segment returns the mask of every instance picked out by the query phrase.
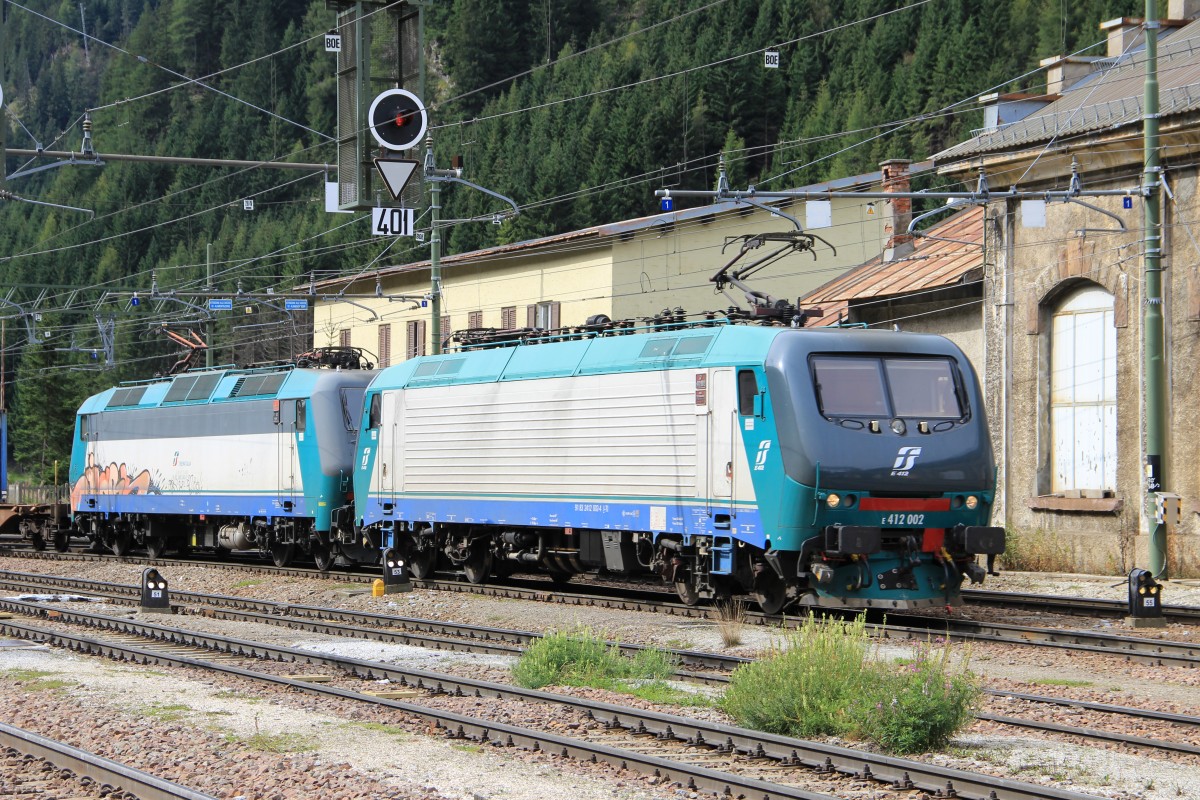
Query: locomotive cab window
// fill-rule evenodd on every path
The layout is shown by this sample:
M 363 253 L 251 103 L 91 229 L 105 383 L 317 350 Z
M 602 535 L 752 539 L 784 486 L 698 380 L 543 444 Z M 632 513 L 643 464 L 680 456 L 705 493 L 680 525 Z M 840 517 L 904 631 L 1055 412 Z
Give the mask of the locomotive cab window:
M 756 401 L 759 397 L 759 390 L 755 374 L 749 370 L 738 371 L 738 405 L 740 416 L 747 416 L 755 415 L 761 412 L 761 402 L 758 404 L 760 407 L 756 409 Z
M 810 359 L 818 403 L 823 415 L 830 418 L 860 417 L 879 418 L 897 417 L 918 418 L 961 419 L 965 412 L 954 363 L 948 358 L 817 356 Z
M 381 394 L 375 394 L 371 396 L 368 420 L 368 429 L 380 428 L 381 420 Z
M 295 430 L 299 433 L 304 433 L 306 429 L 306 401 L 302 399 L 295 400 Z
M 946 418 L 956 419 L 963 416 L 952 365 L 946 359 L 913 359 L 889 358 L 884 361 L 894 407 L 895 415 L 901 417 Z
M 882 417 L 888 415 L 883 377 L 878 359 L 841 357 L 814 357 L 811 361 L 818 402 L 823 414 L 828 417 Z
M 359 423 L 359 416 L 362 410 L 365 388 L 361 387 L 343 388 L 341 392 L 341 402 L 343 421 L 347 431 L 357 431 Z

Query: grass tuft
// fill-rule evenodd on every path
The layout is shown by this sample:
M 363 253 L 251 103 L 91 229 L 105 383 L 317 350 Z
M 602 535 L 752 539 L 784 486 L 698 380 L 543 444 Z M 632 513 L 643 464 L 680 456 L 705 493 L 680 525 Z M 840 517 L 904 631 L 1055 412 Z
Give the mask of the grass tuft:
M 834 736 L 871 741 L 887 751 L 899 754 L 924 752 L 946 746 L 952 734 L 968 722 L 979 695 L 978 680 L 964 667 L 951 666 L 949 644 L 920 646 L 915 657 L 900 664 L 871 661 L 871 644 L 862 615 L 849 622 L 818 622 L 810 616 L 790 638 L 786 647 L 776 646 L 766 658 L 737 668 L 720 706 L 743 726 L 774 733 L 805 738 Z
M 41 670 L 17 668 L 3 671 L 2 675 L 20 682 L 22 689 L 29 691 L 53 691 L 70 687 L 77 686 L 76 682 L 58 677 L 60 673 Z
M 671 687 L 666 681 L 675 672 L 676 660 L 666 652 L 652 648 L 639 651 L 632 657 L 626 657 L 619 650 L 587 630 L 572 631 L 551 633 L 534 642 L 524 653 L 512 671 L 514 681 L 523 687 L 536 689 L 551 685 L 562 685 L 599 688 L 633 694 L 657 702 L 693 702 L 694 695 Z
M 745 621 L 746 608 L 743 601 L 739 598 L 731 598 L 716 604 L 718 632 L 725 647 L 734 647 L 742 644 L 742 627 Z
M 1052 533 L 1041 529 L 1019 533 L 1011 529 L 1006 530 L 1005 552 L 999 557 L 1001 568 L 1016 571 L 1051 572 L 1073 572 L 1076 568 L 1076 562 L 1069 544 L 1063 541 Z
M 257 732 L 247 737 L 241 738 L 231 734 L 226 735 L 226 739 L 232 743 L 240 742 L 252 749 L 270 753 L 280 754 L 312 751 L 317 749 L 315 744 L 306 737 L 293 733 L 272 734 L 261 732 Z

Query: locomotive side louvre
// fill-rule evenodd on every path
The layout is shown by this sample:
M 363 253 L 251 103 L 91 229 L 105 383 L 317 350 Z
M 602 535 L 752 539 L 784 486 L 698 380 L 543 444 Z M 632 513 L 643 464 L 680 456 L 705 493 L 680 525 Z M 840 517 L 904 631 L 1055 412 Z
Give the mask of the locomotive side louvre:
M 792 603 L 900 608 L 954 601 L 963 578 L 983 579 L 973 556 L 1002 548 L 1003 530 L 987 527 L 995 476 L 978 383 L 962 352 L 944 337 L 879 331 L 716 326 L 514 346 L 417 358 L 383 371 L 369 389 L 367 417 L 375 427 L 364 430 L 356 471 L 356 518 L 372 540 L 410 550 L 409 565 L 420 578 L 445 562 L 476 582 L 494 574 L 538 567 L 560 577 L 587 569 L 659 573 L 688 602 L 749 591 L 767 611 Z
M 144 545 L 154 554 L 169 548 L 205 547 L 226 550 L 261 550 L 286 563 L 296 549 L 327 556 L 332 510 L 346 503 L 363 392 L 373 372 L 276 368 L 261 370 L 226 369 L 186 373 L 171 379 L 115 388 L 89 398 L 79 409 L 72 458 L 72 511 L 76 527 L 97 545 L 123 552 L 134 544 Z
M 748 506 L 755 501 L 743 449 L 735 446 L 731 402 L 697 402 L 696 383 L 707 384 L 714 370 L 682 369 L 382 391 L 384 422 L 379 432 L 379 456 L 373 476 L 367 524 L 382 518 L 389 503 L 396 519 L 495 525 L 550 525 L 570 528 L 711 533 L 711 510 L 732 515 L 734 506 Z M 733 464 L 739 474 L 736 498 L 731 494 Z

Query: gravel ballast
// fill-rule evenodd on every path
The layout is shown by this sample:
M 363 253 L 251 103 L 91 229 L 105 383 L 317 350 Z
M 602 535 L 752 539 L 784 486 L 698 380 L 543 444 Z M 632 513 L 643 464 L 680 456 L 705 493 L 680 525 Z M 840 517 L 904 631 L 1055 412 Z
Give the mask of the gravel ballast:
M 679 797 L 689 794 L 633 775 L 509 750 L 495 750 L 423 735 L 417 726 L 376 722 L 368 712 L 326 708 L 307 696 L 254 695 L 199 673 L 183 679 L 178 671 L 145 670 L 46 650 L 1 648 L 0 653 L 0 701 L 5 719 L 89 750 L 89 741 L 148 743 L 141 749 L 154 767 L 129 761 L 137 746 L 100 754 L 188 784 L 159 765 L 208 783 L 194 787 L 224 798 L 323 797 L 333 800 L 370 797 L 541 798 L 568 793 L 579 800 Z M 378 598 L 354 593 L 363 587 L 326 580 L 262 577 L 201 566 L 168 569 L 172 588 L 532 630 L 557 630 L 586 627 L 606 637 L 649 644 L 755 655 L 783 635 L 776 631 L 743 625 L 745 644 L 724 649 L 714 622 L 639 613 L 424 591 Z M 1200 771 L 1193 758 L 1154 757 L 1143 750 L 1091 745 L 980 722 L 956 739 L 950 752 L 918 759 L 1122 800 L 1200 797 Z M 976 643 L 971 648 L 971 666 L 998 688 L 1191 713 L 1200 705 L 1200 676 L 1187 671 L 1124 663 L 1116 659 Z M 504 657 L 433 653 L 417 648 L 333 639 L 249 623 L 230 623 L 190 615 L 150 620 L 182 627 L 197 625 L 213 632 L 496 680 L 503 680 L 508 666 Z M 0 568 L 137 584 L 142 566 L 121 563 L 69 564 L 0 557 Z M 71 682 L 68 686 L 39 690 L 30 670 Z M 667 712 L 719 718 L 718 710 L 668 708 Z M 1029 578 L 1022 587 L 992 585 L 988 588 L 1035 591 Z M 888 645 L 881 657 L 903 654 L 905 648 Z M 1167 638 L 1180 638 L 1186 627 L 1172 625 Z M 605 696 L 608 701 L 642 705 L 629 698 Z M 1086 628 L 1098 622 L 1081 618 L 1075 624 Z M 1020 715 L 1063 714 L 1049 709 Z M 1065 594 L 1101 594 L 1078 589 Z M 85 740 L 71 741 L 61 730 Z

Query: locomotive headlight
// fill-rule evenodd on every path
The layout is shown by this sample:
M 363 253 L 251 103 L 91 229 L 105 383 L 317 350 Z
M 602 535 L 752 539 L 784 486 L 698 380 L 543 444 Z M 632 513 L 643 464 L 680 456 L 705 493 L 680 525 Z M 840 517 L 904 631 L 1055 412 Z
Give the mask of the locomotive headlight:
M 903 435 L 906 431 L 906 423 L 901 419 L 892 419 L 890 427 L 893 432 L 898 435 Z
M 828 507 L 832 509 L 840 506 L 841 500 L 840 496 L 832 493 L 827 496 L 826 501 Z
M 966 497 L 965 503 L 966 507 L 970 510 L 976 509 L 978 505 L 978 498 L 973 495 Z

